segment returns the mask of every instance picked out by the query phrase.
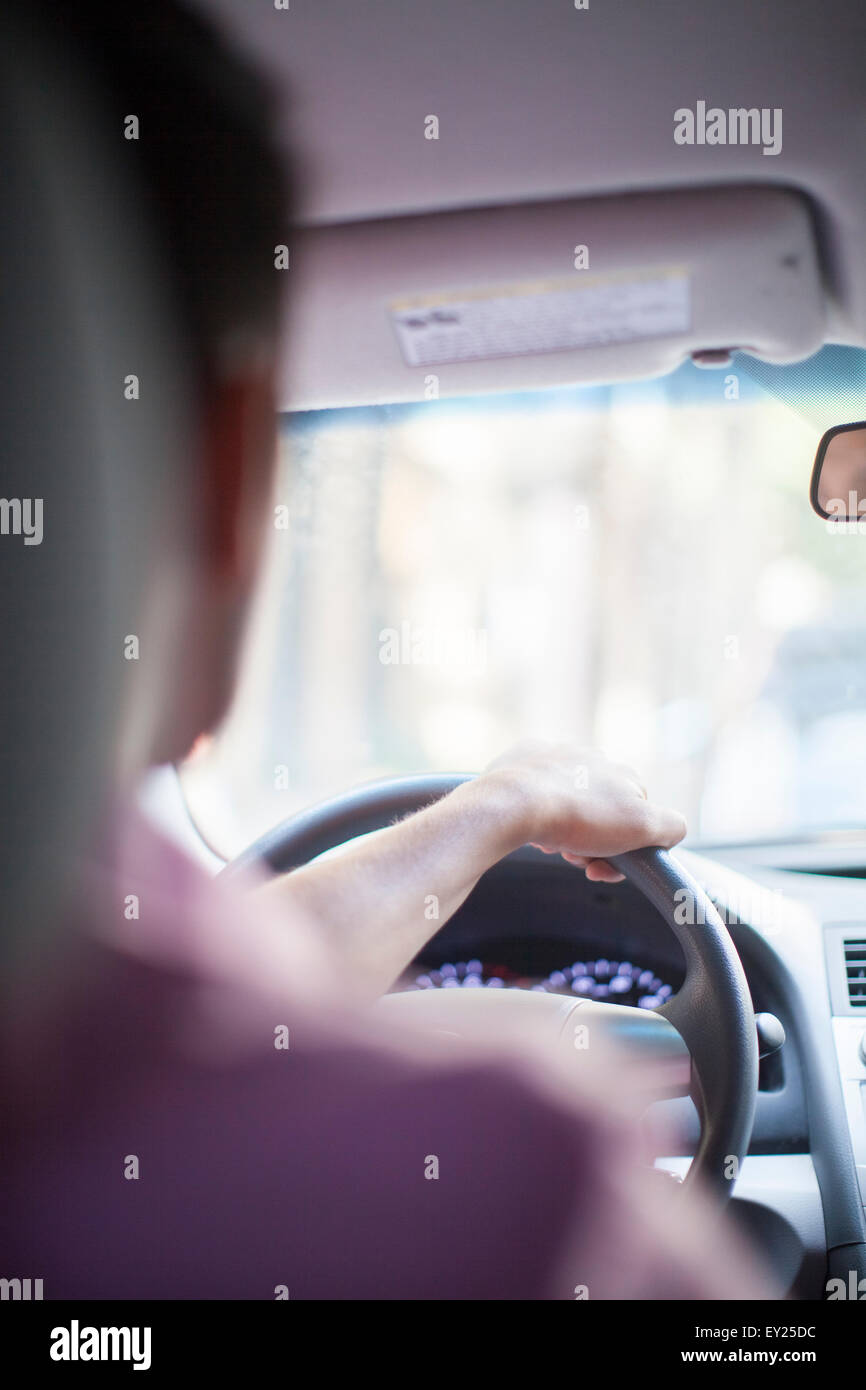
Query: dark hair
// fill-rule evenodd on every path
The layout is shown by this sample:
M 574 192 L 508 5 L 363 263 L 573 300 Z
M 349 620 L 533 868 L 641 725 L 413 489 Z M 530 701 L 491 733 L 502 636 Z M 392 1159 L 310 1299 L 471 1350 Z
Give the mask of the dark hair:
M 288 242 L 289 205 L 286 151 L 279 151 L 273 133 L 273 99 L 263 80 L 222 41 L 210 26 L 174 0 L 152 0 L 131 8 L 110 0 L 78 0 L 62 6 L 40 0 L 49 29 L 63 31 L 102 87 L 108 113 L 117 119 L 117 137 L 137 167 L 146 195 L 154 204 L 154 234 L 173 288 L 200 381 L 206 380 L 217 364 L 223 344 L 237 334 L 252 332 L 275 342 L 280 320 L 282 278 L 274 263 L 274 246 Z M 124 140 L 124 124 L 129 115 L 139 118 L 139 139 Z

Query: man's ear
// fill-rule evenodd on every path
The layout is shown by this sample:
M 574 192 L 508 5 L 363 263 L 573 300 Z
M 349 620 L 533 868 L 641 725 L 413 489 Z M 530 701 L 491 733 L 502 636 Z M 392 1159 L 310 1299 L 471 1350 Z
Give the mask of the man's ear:
M 199 735 L 215 730 L 231 705 L 248 610 L 267 537 L 267 518 L 276 448 L 275 401 L 271 373 L 235 373 L 206 387 L 198 434 L 197 465 L 188 500 L 187 526 L 173 527 L 174 542 L 153 568 L 145 600 L 142 643 L 153 659 L 142 661 L 128 713 L 118 772 L 129 778 L 146 765 L 183 759 Z
M 244 594 L 248 594 L 254 583 L 265 536 L 265 514 L 271 491 L 276 445 L 276 413 L 272 371 L 250 371 L 212 379 L 205 390 L 201 457 L 202 475 L 202 507 L 201 558 L 205 571 L 218 583 L 236 583 Z
M 192 703 L 187 696 L 186 727 L 183 734 L 184 754 L 200 734 L 213 731 L 227 713 L 235 688 L 239 660 L 248 613 L 267 540 L 267 519 L 276 453 L 276 414 L 272 371 L 250 372 L 218 379 L 206 390 L 206 409 L 202 439 L 202 515 L 197 572 L 198 597 L 190 614 L 186 648 L 179 658 L 194 696 Z

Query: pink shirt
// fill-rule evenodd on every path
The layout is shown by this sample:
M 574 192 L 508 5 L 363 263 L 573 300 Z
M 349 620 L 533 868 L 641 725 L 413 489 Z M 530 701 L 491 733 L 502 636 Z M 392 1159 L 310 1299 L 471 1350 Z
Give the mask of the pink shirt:
M 305 923 L 277 920 L 247 890 L 205 874 L 134 814 L 117 818 L 103 868 L 92 867 L 52 957 L 20 984 L 3 1051 L 8 1064 L 3 1082 L 3 1275 L 44 1279 L 44 1298 L 276 1298 L 421 1299 L 624 1297 L 758 1297 L 766 1287 L 734 1251 L 728 1258 L 719 1248 L 708 1270 L 701 1213 L 685 1222 L 680 1193 L 636 1182 L 633 1137 L 589 1103 L 559 1104 L 518 1064 L 471 1058 L 425 1059 L 412 1042 L 384 1036 L 339 990 L 339 968 Z

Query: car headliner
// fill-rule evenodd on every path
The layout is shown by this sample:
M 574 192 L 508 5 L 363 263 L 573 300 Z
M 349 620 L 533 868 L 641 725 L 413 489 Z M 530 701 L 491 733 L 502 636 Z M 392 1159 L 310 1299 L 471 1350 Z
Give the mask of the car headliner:
M 757 185 L 797 190 L 806 199 L 813 221 L 825 301 L 822 341 L 866 344 L 866 111 L 861 57 L 866 48 L 866 9 L 848 0 L 815 5 L 811 0 L 730 0 L 726 5 L 667 0 L 662 7 L 635 0 L 578 10 L 566 0 L 439 0 L 435 6 L 408 5 L 405 0 L 334 0 L 307 8 L 240 5 L 236 0 L 195 0 L 198 7 L 219 19 L 290 95 L 283 121 L 303 167 L 298 221 L 313 230 L 374 220 L 385 233 L 385 220 L 438 211 L 495 208 L 641 192 Z M 404 388 L 408 369 L 378 326 L 382 305 L 372 297 L 364 307 L 372 329 L 364 351 L 376 367 L 356 389 L 320 390 L 327 363 L 305 363 L 305 315 L 292 343 L 297 389 L 286 379 L 282 404 L 296 407 L 418 397 L 420 390 Z M 673 140 L 674 111 L 702 100 L 711 106 L 783 109 L 785 133 L 781 153 L 767 157 L 760 145 L 677 145 Z M 309 264 L 317 281 L 315 309 L 333 343 L 359 270 L 343 244 Z M 502 369 L 507 389 L 600 377 L 578 354 L 546 353 L 543 363 L 511 360 Z M 634 358 L 615 376 L 649 374 L 662 368 L 649 357 L 642 367 Z M 641 222 L 624 211 L 638 265 L 641 261 Z M 717 255 L 719 282 L 736 280 L 737 261 Z M 440 139 L 424 141 L 422 121 L 431 112 L 441 120 Z M 473 373 L 456 374 L 454 390 L 480 389 Z M 803 358 L 813 352 L 794 333 L 788 358 Z M 698 241 L 706 226 L 684 217 L 685 235 Z

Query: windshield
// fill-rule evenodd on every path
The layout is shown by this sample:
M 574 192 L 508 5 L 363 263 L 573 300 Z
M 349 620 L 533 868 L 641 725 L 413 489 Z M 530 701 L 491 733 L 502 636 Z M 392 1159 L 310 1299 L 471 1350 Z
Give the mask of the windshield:
M 223 730 L 198 746 L 182 772 L 191 809 L 207 840 L 227 857 L 303 806 L 375 777 L 430 770 L 476 770 L 523 736 L 578 738 L 639 767 L 653 795 L 687 814 L 691 840 L 743 840 L 866 821 L 866 689 L 860 656 L 866 631 L 866 538 L 836 535 L 808 509 L 808 480 L 821 424 L 763 388 L 736 358 L 731 369 L 702 371 L 691 364 L 651 382 L 302 414 L 283 418 L 273 526 L 237 698 Z M 801 369 L 770 368 L 783 383 Z

